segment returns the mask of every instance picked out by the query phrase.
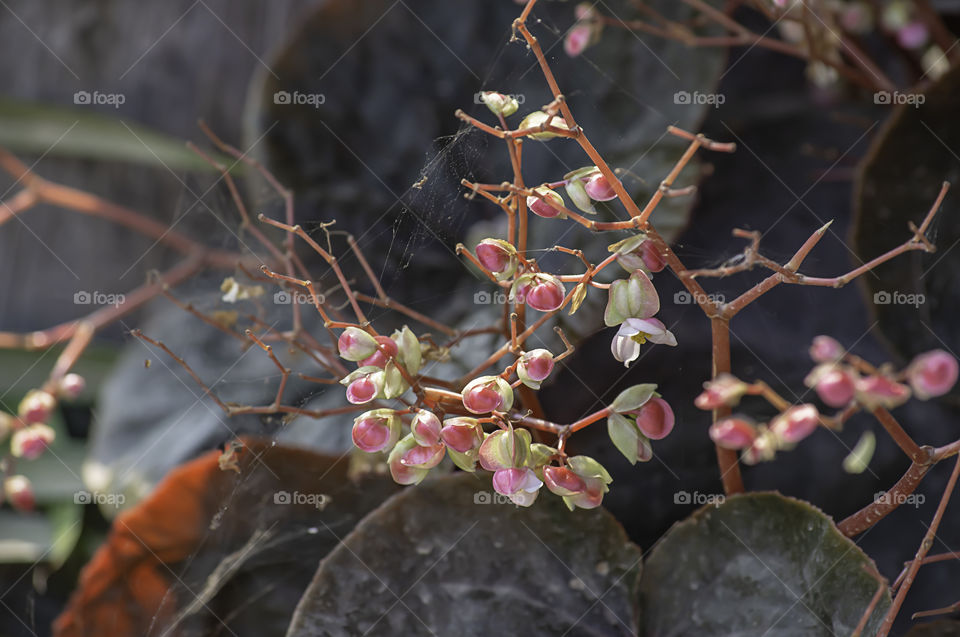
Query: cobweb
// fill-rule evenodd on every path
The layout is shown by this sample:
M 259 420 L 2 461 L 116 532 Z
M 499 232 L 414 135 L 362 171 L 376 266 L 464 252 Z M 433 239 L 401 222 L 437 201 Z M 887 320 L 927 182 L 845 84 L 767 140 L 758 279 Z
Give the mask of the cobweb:
M 436 109 L 437 126 L 442 133 L 427 139 L 422 152 L 423 164 L 404 166 L 396 171 L 400 178 L 375 176 L 393 196 L 381 209 L 364 211 L 365 227 L 351 229 L 371 263 L 378 280 L 392 297 L 428 315 L 440 313 L 456 321 L 481 310 L 454 298 L 468 288 L 471 295 L 479 281 L 454 254 L 457 242 L 469 243 L 472 230 L 494 236 L 505 227 L 502 212 L 484 199 L 465 199 L 461 180 L 496 183 L 513 178 L 504 144 L 452 117 L 456 107 L 488 122 L 491 115 L 473 96 L 484 89 L 516 94 L 523 104 L 510 123 L 515 125 L 523 115 L 548 103 L 551 98 L 534 57 L 520 43 L 510 42 L 509 28 L 504 28 L 497 42 L 479 56 L 489 60 L 480 76 L 461 61 L 460 78 L 450 83 L 459 89 Z M 576 61 L 564 57 L 560 41 L 572 21 L 572 5 L 557 2 L 535 12 L 534 24 L 563 85 L 574 87 L 569 93 L 580 122 L 592 133 L 601 133 L 606 110 L 631 109 L 654 121 L 653 127 L 663 131 L 670 122 L 661 108 L 621 78 L 611 75 L 610 52 L 590 51 Z M 525 175 L 528 186 L 552 180 L 589 162 L 575 144 L 542 144 L 528 141 L 524 153 Z M 531 223 L 534 236 L 529 250 L 543 260 L 547 271 L 564 261 L 546 250 L 555 243 L 592 249 L 593 256 L 602 256 L 611 240 L 597 241 L 573 225 L 549 224 L 535 218 Z M 322 246 L 329 240 L 345 270 L 361 290 L 371 293 L 336 226 L 326 229 L 327 218 L 307 218 L 302 224 Z M 634 131 L 616 131 L 603 141 L 616 148 L 618 136 L 628 138 L 626 145 L 642 146 L 641 160 L 626 153 L 619 142 L 618 157 L 631 175 L 651 165 L 641 161 L 648 153 L 658 154 L 640 126 Z M 292 386 L 286 403 L 305 408 L 332 396 L 342 397 L 342 387 Z M 258 385 L 275 389 L 281 374 L 269 369 L 259 374 L 223 378 L 214 385 L 214 391 Z M 282 201 L 267 188 L 257 190 L 252 208 L 279 219 Z M 219 505 L 219 511 L 201 543 L 205 548 L 219 521 L 231 508 L 245 505 L 235 499 L 246 479 L 241 475 L 235 488 Z M 262 417 L 263 432 L 278 441 L 287 424 L 276 418 Z M 325 272 L 316 279 L 327 289 L 336 288 L 331 272 Z M 441 41 L 435 45 L 435 55 L 458 55 Z M 180 567 L 187 570 L 198 559 L 209 557 L 197 551 Z M 329 419 L 318 426 L 347 428 L 342 419 Z M 371 308 L 371 319 L 389 318 L 386 310 Z M 662 174 L 640 175 L 649 184 L 657 184 Z M 607 218 L 618 218 L 616 210 L 603 210 Z M 629 55 L 636 55 L 636 45 L 629 47 Z M 355 167 L 362 174 L 366 165 Z

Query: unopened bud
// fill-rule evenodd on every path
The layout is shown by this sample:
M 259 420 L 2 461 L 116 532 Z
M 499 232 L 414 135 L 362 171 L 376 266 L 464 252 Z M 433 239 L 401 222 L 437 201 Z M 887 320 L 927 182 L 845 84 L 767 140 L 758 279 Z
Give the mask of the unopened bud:
M 13 475 L 6 478 L 3 484 L 5 497 L 12 507 L 20 511 L 32 511 L 35 505 L 35 496 L 30 482 L 25 476 L 19 475 Z
M 543 273 L 524 274 L 516 279 L 511 290 L 511 300 L 524 302 L 533 309 L 543 312 L 548 312 L 556 310 L 562 306 L 565 295 L 565 290 L 560 280 L 551 275 Z
M 616 198 L 617 195 L 614 189 L 605 176 L 601 173 L 596 173 L 585 182 L 585 189 L 590 198 L 596 201 L 608 201 Z
M 46 450 L 56 437 L 55 431 L 46 424 L 32 424 L 14 432 L 11 441 L 11 454 L 15 457 L 21 457 L 28 460 L 36 459 Z
M 369 334 L 363 330 L 355 327 L 348 327 L 341 334 L 338 339 L 338 348 L 340 356 L 345 359 L 350 361 L 357 362 L 372 356 L 377 350 L 377 341 Z
M 543 198 L 533 195 L 528 196 L 526 202 L 529 210 L 538 216 L 545 218 L 554 218 L 563 215 L 563 210 L 559 208 L 552 206 L 548 201 L 552 202 L 562 207 L 564 204 L 563 198 L 557 193 L 544 185 L 533 189 L 534 192 L 542 196 Z
M 562 117 L 554 116 L 551 121 L 550 115 L 542 111 L 534 111 L 525 117 L 517 127 L 521 130 L 537 128 L 545 125 L 548 120 L 550 121 L 550 126 L 559 129 L 567 129 L 566 123 Z M 558 136 L 557 134 L 548 130 L 544 130 L 539 132 L 531 133 L 528 136 L 532 139 L 540 141 L 547 141 Z
M 524 353 L 517 366 L 517 374 L 523 384 L 534 389 L 539 389 L 541 384 L 550 374 L 554 367 L 554 357 L 547 349 L 537 349 Z
M 60 381 L 58 385 L 58 392 L 61 397 L 68 400 L 75 400 L 81 395 L 85 388 L 86 384 L 84 378 L 78 374 L 74 373 L 68 373 Z
M 27 424 L 38 423 L 44 423 L 49 420 L 56 406 L 56 400 L 54 396 L 47 392 L 40 390 L 30 390 L 22 400 L 18 407 L 18 413 L 21 419 Z
M 641 407 L 629 415 L 636 415 L 636 424 L 644 436 L 649 439 L 656 440 L 662 439 L 671 433 L 675 423 L 675 417 L 672 409 L 666 401 L 658 397 L 653 397 Z
M 810 358 L 818 363 L 833 362 L 843 358 L 845 351 L 841 344 L 833 338 L 828 336 L 821 335 L 815 337 L 809 351 Z
M 478 457 L 478 451 L 484 439 L 484 433 L 480 424 L 475 418 L 457 417 L 445 421 L 441 433 L 441 439 L 446 446 L 451 459 L 457 467 L 469 472 L 475 471 Z
M 508 279 L 515 273 L 518 263 L 517 251 L 513 245 L 503 240 L 488 238 L 481 241 L 476 247 L 475 252 L 478 260 L 485 268 L 489 270 L 500 280 Z M 544 203 L 538 200 L 537 203 Z
M 418 445 L 427 446 L 432 446 L 440 443 L 440 433 L 442 426 L 440 419 L 433 413 L 427 410 L 420 409 L 411 423 L 411 432 Z
M 736 406 L 749 387 L 748 385 L 731 374 L 727 373 L 722 373 L 714 379 L 704 383 L 704 392 L 695 398 L 694 403 L 696 407 L 705 410 L 712 410 L 724 406 Z
M 492 113 L 506 117 L 512 115 L 517 111 L 519 106 L 518 102 L 515 98 L 493 91 L 485 91 L 481 93 L 481 99 Z
M 430 454 L 429 448 L 419 446 L 411 435 L 407 435 L 394 446 L 388 458 L 388 467 L 395 482 L 402 485 L 418 484 L 427 476 L 430 467 L 413 465 L 414 460 L 426 460 L 425 456 L 420 455 L 415 458 L 410 454 L 419 449 L 427 450 L 426 455 Z M 443 446 L 439 447 L 439 458 L 435 460 L 438 464 L 443 456 Z M 431 458 L 427 461 L 428 465 L 435 458 Z
M 389 337 L 385 336 L 378 336 L 374 338 L 378 348 L 372 355 L 358 362 L 359 366 L 372 366 L 385 368 L 389 358 L 397 356 L 398 352 L 398 347 L 395 341 Z
M 891 409 L 903 404 L 910 398 L 911 393 L 910 388 L 897 382 L 882 373 L 857 379 L 855 383 L 855 396 L 858 402 L 871 411 L 879 407 Z
M 919 355 L 912 361 L 907 370 L 907 378 L 917 397 L 923 400 L 938 396 L 944 395 L 952 389 L 958 378 L 958 364 L 956 359 L 948 353 L 938 349 Z
M 374 399 L 381 390 L 381 387 L 374 381 L 374 374 L 358 377 L 347 385 L 346 396 L 348 401 L 353 404 L 364 404 Z
M 479 448 L 484 439 L 482 428 L 476 418 L 458 417 L 444 421 L 444 425 L 441 430 L 441 440 L 452 450 L 463 453 Z
M 368 453 L 373 453 L 385 450 L 393 447 L 399 438 L 401 427 L 401 420 L 393 410 L 387 409 L 380 409 L 366 412 L 355 419 L 352 431 L 352 440 L 359 449 Z
M 507 412 L 511 408 L 514 400 L 513 390 L 508 382 L 498 376 L 484 376 L 475 379 L 468 384 L 462 392 L 462 400 L 465 408 L 469 411 L 476 414 L 483 414 L 495 411 Z
M 577 507 L 588 509 L 596 508 L 601 504 L 603 496 L 609 489 L 607 485 L 613 481 L 608 472 L 595 460 L 586 456 L 575 456 L 567 459 L 567 467 L 582 481 L 583 487 L 575 492 L 569 488 L 577 483 L 568 474 L 551 471 L 551 467 L 544 467 L 544 479 L 549 490 L 562 496 L 570 511 Z
M 752 445 L 757 436 L 757 430 L 751 422 L 739 417 L 729 417 L 717 421 L 709 429 L 710 438 L 719 446 L 726 449 L 737 450 L 748 448 Z
M 825 363 L 813 369 L 804 382 L 809 387 L 813 387 L 821 400 L 829 406 L 839 408 L 848 405 L 853 399 L 855 392 L 855 374 L 850 370 L 832 363 Z
M 769 429 L 779 440 L 789 444 L 794 444 L 804 439 L 814 432 L 819 425 L 819 412 L 813 404 L 803 404 L 789 408 L 773 419 L 770 424 Z

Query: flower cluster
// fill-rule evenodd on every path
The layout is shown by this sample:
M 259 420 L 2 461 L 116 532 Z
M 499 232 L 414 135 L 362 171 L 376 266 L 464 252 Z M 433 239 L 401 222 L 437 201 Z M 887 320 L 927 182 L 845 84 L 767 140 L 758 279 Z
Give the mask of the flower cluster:
M 70 400 L 75 399 L 83 392 L 85 385 L 84 377 L 71 373 L 62 377 L 56 384 L 54 390 L 36 389 L 29 391 L 19 403 L 16 416 L 0 412 L 0 442 L 9 438 L 9 459 L 3 464 L 6 469 L 0 501 L 4 499 L 16 509 L 24 511 L 32 510 L 35 504 L 32 486 L 29 480 L 23 475 L 13 474 L 10 470 L 15 459 L 33 460 L 41 456 L 53 442 L 55 438 L 55 431 L 49 424 L 55 412 L 59 400 L 63 399 Z
M 610 439 L 632 464 L 653 458 L 652 441 L 666 437 L 674 427 L 674 413 L 651 384 L 635 386 L 621 393 L 610 406 L 567 426 L 528 419 L 529 414 L 516 409 L 515 389 L 539 390 L 560 358 L 542 347 L 525 352 L 514 332 L 509 343 L 516 360 L 499 374 L 477 376 L 441 388 L 420 373 L 429 348 L 406 326 L 389 336 L 377 334 L 371 325 L 339 323 L 338 348 L 340 356 L 358 367 L 341 378 L 349 403 L 373 407 L 353 420 L 352 440 L 362 452 L 386 454 L 388 467 L 396 483 L 417 484 L 446 458 L 459 469 L 472 472 L 480 468 L 493 473 L 494 488 L 520 506 L 530 506 L 544 485 L 572 507 L 591 508 L 599 505 L 612 479 L 600 464 L 585 456 L 568 457 L 564 450 L 567 437 L 581 427 L 607 417 Z M 607 326 L 620 326 L 612 345 L 613 356 L 628 365 L 638 357 L 640 346 L 648 341 L 676 346 L 676 337 L 655 317 L 661 305 L 651 277 L 667 265 L 658 244 L 644 233 L 635 233 L 609 248 L 611 255 L 599 266 L 589 266 L 583 275 L 556 275 L 541 271 L 536 261 L 528 258 L 511 225 L 508 239 L 484 238 L 470 252 L 458 247 L 499 286 L 509 290 L 508 303 L 549 314 L 571 302 L 571 314 L 581 305 L 590 286 L 609 290 L 604 319 Z M 488 197 L 514 216 L 522 203 L 533 214 L 546 219 L 585 219 L 581 214 L 597 215 L 596 203 L 614 200 L 621 186 L 608 180 L 609 173 L 592 164 L 567 173 L 560 181 L 531 188 L 517 188 L 504 198 Z M 518 126 L 527 137 L 545 142 L 569 131 L 553 104 L 527 115 Z M 481 93 L 482 102 L 503 123 L 520 108 L 515 98 L 491 90 Z M 599 270 L 616 261 L 629 275 L 608 285 L 595 283 L 592 278 Z M 535 442 L 525 425 L 551 432 L 559 437 L 556 448 Z M 400 399 L 403 408 L 388 408 L 377 402 Z M 564 281 L 578 281 L 575 290 L 568 296 Z M 631 221 L 617 227 L 635 230 Z M 580 213 L 567 208 L 567 198 Z
M 786 407 L 768 423 L 755 424 L 748 416 L 734 415 L 719 420 L 710 427 L 710 437 L 722 448 L 743 451 L 742 458 L 747 463 L 772 460 L 778 450 L 789 449 L 815 431 L 821 424 L 842 423 L 842 416 L 861 409 L 868 411 L 893 409 L 903 404 L 912 396 L 924 400 L 943 395 L 952 389 L 958 379 L 958 361 L 944 350 L 935 350 L 918 355 L 906 368 L 898 372 L 888 365 L 877 368 L 850 354 L 832 337 L 817 336 L 810 347 L 810 357 L 817 364 L 804 380 L 805 385 L 814 390 L 824 405 L 841 410 L 839 416 L 831 418 L 822 415 L 815 405 L 808 403 Z M 704 384 L 704 391 L 695 400 L 696 406 L 706 410 L 737 406 L 743 396 L 755 394 L 767 396 L 773 405 L 782 406 L 784 402 L 761 383 L 750 385 L 729 374 L 723 374 Z
M 612 479 L 597 461 L 585 456 L 567 457 L 563 450 L 533 441 L 530 431 L 513 425 L 524 418 L 514 410 L 514 387 L 521 385 L 537 390 L 553 370 L 556 358 L 545 348 L 520 353 L 516 361 L 500 375 L 478 376 L 466 384 L 460 393 L 419 386 L 423 346 L 407 326 L 388 337 L 378 336 L 356 326 L 347 326 L 337 338 L 341 358 L 356 363 L 359 368 L 344 377 L 347 399 L 355 405 L 403 396 L 416 382 L 421 399 L 432 395 L 433 400 L 420 400 L 432 408 L 372 409 L 355 418 L 351 433 L 354 445 L 363 452 L 387 454 L 387 464 L 395 482 L 406 485 L 419 483 L 447 457 L 459 469 L 473 473 L 479 468 L 493 473 L 493 488 L 519 506 L 531 506 L 543 486 L 563 499 L 570 509 L 598 507 Z M 675 417 L 671 408 L 655 391 L 656 385 L 637 385 L 622 392 L 609 407 L 593 415 L 585 424 L 607 415 L 610 438 L 632 463 L 652 458 L 651 440 L 662 439 L 672 431 Z
M 877 369 L 854 357 L 848 355 L 839 343 L 827 336 L 818 336 L 811 347 L 810 356 L 817 364 L 804 380 L 805 385 L 813 389 L 824 403 L 832 407 L 843 408 L 854 402 L 870 411 L 880 408 L 892 409 L 905 403 L 912 395 L 922 401 L 948 393 L 956 382 L 958 375 L 958 364 L 955 358 L 943 350 L 933 350 L 919 355 L 903 370 L 896 372 L 889 365 Z

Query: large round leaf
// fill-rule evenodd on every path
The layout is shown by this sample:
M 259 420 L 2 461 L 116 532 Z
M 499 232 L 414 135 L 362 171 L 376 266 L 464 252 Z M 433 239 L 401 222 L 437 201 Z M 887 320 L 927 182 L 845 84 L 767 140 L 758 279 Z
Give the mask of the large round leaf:
M 77 589 L 55 626 L 56 637 L 87 635 L 175 635 L 186 637 L 223 633 L 238 637 L 281 634 L 288 625 L 296 603 L 312 577 L 317 564 L 362 517 L 398 488 L 384 476 L 368 476 L 355 480 L 348 474 L 349 459 L 322 455 L 257 439 L 246 439 L 246 447 L 239 453 L 235 472 L 222 462 L 220 452 L 214 450 L 172 471 L 145 501 L 117 516 L 109 537 L 82 572 Z
M 544 492 L 530 509 L 519 508 L 492 492 L 489 481 L 467 473 L 439 477 L 395 496 L 361 522 L 323 562 L 298 607 L 287 636 L 344 635 L 565 635 L 569 637 L 637 634 L 636 592 L 640 571 L 640 550 L 628 541 L 620 525 L 604 509 L 569 512 L 559 498 Z
M 879 585 L 866 569 L 876 569 L 871 561 L 852 541 L 842 535 L 831 520 L 810 504 L 774 493 L 755 493 L 731 497 L 718 506 L 708 505 L 683 522 L 675 524 L 647 559 L 641 584 L 641 609 L 646 637 L 733 635 L 741 637 L 768 635 L 806 637 L 852 634 Z M 886 593 L 871 617 L 865 635 L 874 634 L 891 599 Z

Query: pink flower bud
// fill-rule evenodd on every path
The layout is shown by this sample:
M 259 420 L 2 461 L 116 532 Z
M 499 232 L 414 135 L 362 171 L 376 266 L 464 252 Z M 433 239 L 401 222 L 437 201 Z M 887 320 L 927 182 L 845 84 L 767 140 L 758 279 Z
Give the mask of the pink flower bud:
M 415 445 L 400 455 L 400 463 L 405 466 L 417 468 L 424 468 L 428 469 L 437 466 L 442 460 L 445 454 L 446 448 L 443 444 L 435 444 L 437 445 L 427 446 Z
M 380 391 L 380 388 L 370 375 L 358 377 L 348 384 L 346 391 L 346 396 L 348 401 L 353 404 L 364 404 L 374 399 Z
M 586 488 L 586 483 L 582 478 L 567 467 L 545 466 L 543 469 L 544 481 L 547 487 L 552 493 L 562 496 L 568 496 L 577 494 L 583 492 Z
M 822 335 L 815 337 L 809 351 L 811 359 L 819 363 L 836 361 L 840 359 L 845 355 L 845 351 L 838 341 L 828 336 Z
M 377 350 L 377 343 L 373 336 L 361 329 L 354 327 L 348 327 L 341 334 L 338 339 L 338 348 L 340 356 L 345 359 L 354 362 L 363 360 L 373 355 Z
M 56 399 L 50 393 L 40 390 L 32 390 L 23 398 L 18 407 L 18 413 L 21 419 L 27 424 L 48 422 L 56 406 Z
M 418 484 L 428 475 L 430 468 L 442 460 L 444 448 L 440 445 L 438 450 L 419 446 L 410 434 L 396 443 L 389 455 L 387 463 L 392 477 L 396 483 L 403 485 Z
M 35 459 L 40 456 L 55 439 L 55 431 L 50 427 L 44 424 L 33 424 L 16 431 L 11 438 L 11 452 L 14 457 L 20 457 L 30 460 Z
M 380 409 L 366 412 L 355 419 L 352 431 L 352 439 L 357 448 L 365 452 L 374 453 L 393 447 L 399 438 L 401 423 L 400 419 L 393 410 L 385 409 Z
M 587 180 L 585 184 L 585 189 L 590 198 L 596 201 L 607 201 L 617 198 L 616 192 L 607 179 L 602 173 L 596 173 Z
M 772 420 L 769 429 L 779 440 L 791 444 L 796 443 L 804 439 L 814 432 L 819 425 L 819 412 L 813 404 L 802 404 L 788 409 Z
M 654 242 L 647 240 L 639 248 L 641 257 L 645 265 L 650 272 L 660 272 L 666 267 L 666 263 L 665 259 L 658 251 Z
M 661 440 L 671 433 L 675 422 L 675 417 L 671 407 L 666 401 L 658 397 L 653 397 L 639 409 L 629 413 L 636 416 L 636 423 L 641 432 L 650 440 Z
M 950 391 L 958 379 L 958 361 L 948 353 L 938 349 L 920 355 L 915 358 L 907 369 L 907 378 L 917 397 L 923 400 L 943 395 Z
M 547 349 L 537 349 L 525 353 L 521 358 L 517 366 L 517 370 L 518 376 L 523 384 L 534 389 L 539 389 L 541 382 L 549 376 L 554 367 L 554 357 Z
M 462 400 L 465 408 L 472 413 L 483 414 L 498 411 L 506 412 L 511 408 L 514 400 L 513 391 L 509 383 L 497 376 L 484 376 L 473 380 L 465 387 L 462 393 Z
M 549 312 L 557 309 L 562 305 L 565 295 L 565 291 L 562 285 L 558 280 L 552 279 L 538 279 L 529 289 L 526 296 L 527 305 L 536 310 L 543 312 Z
M 712 410 L 724 406 L 736 406 L 747 390 L 748 385 L 729 373 L 722 373 L 712 380 L 704 383 L 705 391 L 695 398 L 695 406 L 704 410 Z
M 61 397 L 70 400 L 76 400 L 82 393 L 86 386 L 85 379 L 80 375 L 73 373 L 68 373 L 59 382 L 58 392 Z
M 909 23 L 898 30 L 896 34 L 897 41 L 903 48 L 910 49 L 917 49 L 923 46 L 929 40 L 929 33 L 924 23 L 918 20 Z
M 553 218 L 563 214 L 562 210 L 551 205 L 545 200 L 533 195 L 529 195 L 526 200 L 527 206 L 531 211 L 538 216 L 545 218 Z M 534 189 L 534 192 L 538 193 L 544 197 L 560 206 L 564 205 L 563 198 L 557 193 L 551 189 L 545 186 L 541 186 Z
M 442 425 L 438 417 L 430 411 L 421 409 L 414 418 L 411 424 L 411 432 L 418 445 L 429 447 L 439 443 Z
M 476 419 L 463 417 L 459 417 L 445 420 L 441 431 L 441 439 L 448 448 L 459 453 L 465 453 L 479 448 L 484 440 L 482 427 Z
M 35 496 L 30 481 L 25 477 L 21 475 L 14 475 L 6 478 L 3 485 L 6 498 L 13 508 L 25 512 L 33 510 L 35 505 Z
M 588 47 L 593 36 L 594 29 L 590 24 L 582 23 L 575 26 L 568 31 L 564 40 L 564 50 L 568 56 L 575 57 L 579 55 Z
M 837 408 L 845 407 L 853 399 L 855 391 L 854 380 L 848 372 L 838 367 L 833 367 L 819 375 L 814 386 L 816 392 L 822 401 L 829 406 Z
M 753 424 L 744 419 L 736 417 L 730 417 L 719 420 L 709 428 L 709 436 L 717 445 L 726 449 L 738 450 L 750 447 L 753 443 L 757 436 L 757 431 Z
M 859 2 L 846 3 L 840 13 L 840 23 L 843 28 L 851 33 L 862 34 L 869 32 L 873 27 L 873 18 L 871 10 L 865 3 Z
M 885 375 L 879 374 L 857 379 L 855 383 L 855 396 L 858 402 L 871 411 L 879 407 L 891 409 L 903 404 L 908 400 L 911 394 L 910 388 L 897 382 Z
M 563 497 L 565 503 L 571 511 L 576 507 L 587 509 L 595 508 L 601 504 L 603 496 L 609 489 L 607 485 L 613 481 L 608 472 L 595 460 L 586 456 L 575 456 L 568 459 L 566 467 L 543 467 L 544 481 L 550 491 Z
M 515 272 L 518 262 L 516 250 L 510 243 L 501 240 L 488 238 L 481 241 L 477 246 L 475 250 L 477 258 L 482 265 L 501 279 L 508 278 Z
M 510 498 L 512 502 L 520 506 L 529 506 L 533 504 L 543 483 L 530 468 L 508 468 L 497 470 L 493 476 L 493 487 L 497 492 Z
M 367 366 L 374 366 L 384 368 L 390 357 L 396 356 L 398 352 L 397 344 L 389 337 L 385 336 L 378 336 L 374 338 L 378 348 L 370 357 L 360 360 L 358 364 L 360 367 Z

